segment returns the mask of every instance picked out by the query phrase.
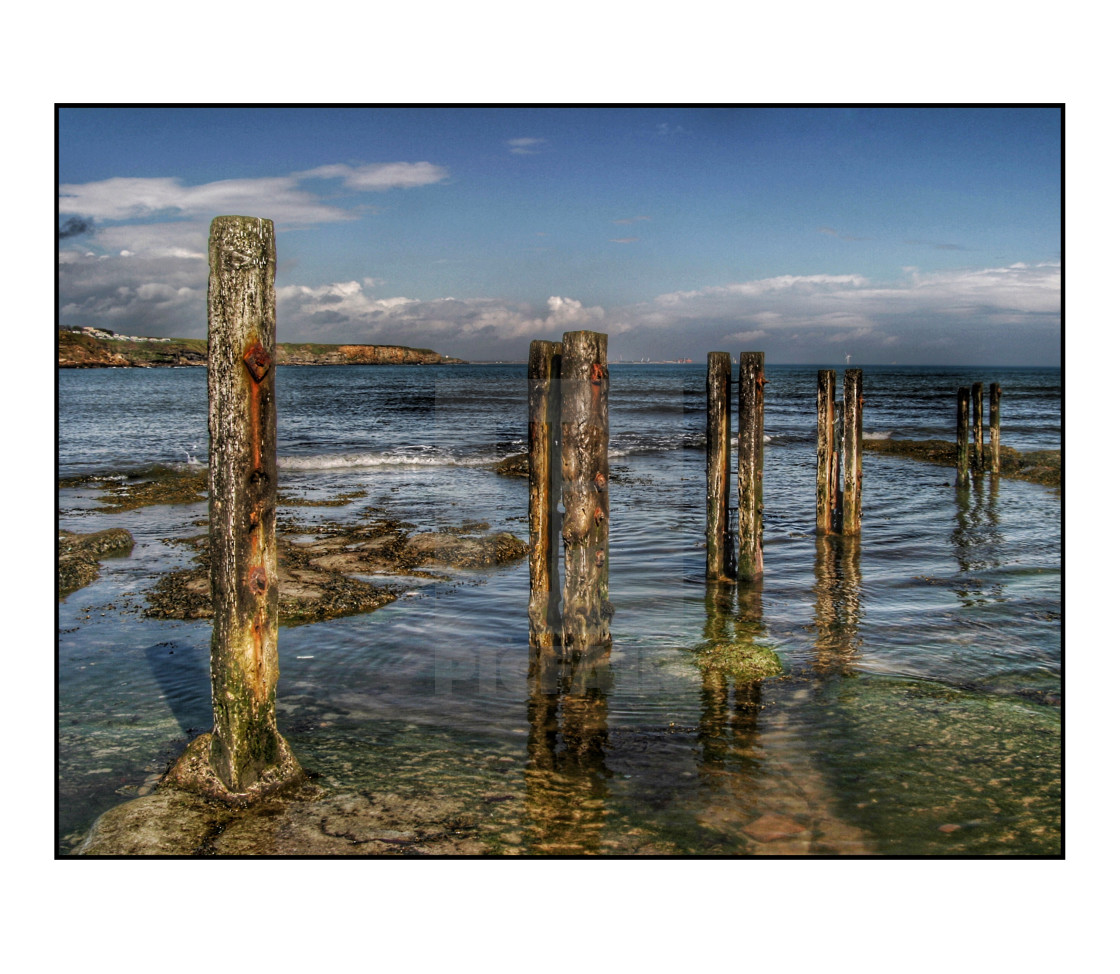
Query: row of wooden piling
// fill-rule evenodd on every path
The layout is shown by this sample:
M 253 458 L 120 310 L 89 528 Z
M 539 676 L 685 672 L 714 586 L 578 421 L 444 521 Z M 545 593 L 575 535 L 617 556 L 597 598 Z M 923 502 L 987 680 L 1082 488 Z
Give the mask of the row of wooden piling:
M 819 370 L 817 385 L 817 443 L 816 524 L 819 534 L 859 535 L 862 527 L 862 436 L 863 379 L 862 369 L 847 369 L 844 378 L 844 395 L 842 416 L 838 415 L 835 399 L 835 370 Z
M 731 358 L 728 352 L 711 352 L 708 356 L 707 394 L 708 415 L 707 434 L 707 538 L 706 571 L 708 579 L 719 580 L 739 579 L 749 581 L 760 577 L 763 571 L 762 536 L 764 414 L 764 352 L 741 352 L 738 388 L 738 558 L 736 552 L 730 517 Z
M 967 483 L 969 471 L 978 472 L 984 470 L 983 408 L 983 382 L 974 382 L 971 387 L 959 387 L 957 393 L 956 447 L 957 461 L 957 484 Z M 989 386 L 989 468 L 992 474 L 1000 474 L 1000 410 L 1001 388 L 999 383 L 993 381 Z M 971 428 L 971 445 L 968 437 Z M 970 401 L 971 405 L 971 427 L 970 422 Z
M 764 411 L 764 353 L 744 352 L 740 356 L 738 466 L 738 532 L 739 554 L 736 560 L 730 517 L 730 414 L 731 360 L 728 352 L 711 352 L 708 356 L 707 395 L 707 498 L 706 575 L 709 580 L 737 579 L 748 582 L 760 578 L 763 572 L 762 538 Z M 862 492 L 862 369 L 848 369 L 845 373 L 843 419 L 838 416 L 835 399 L 835 371 L 819 370 L 817 395 L 818 427 L 816 504 L 818 532 L 853 535 L 861 532 Z
M 275 241 L 272 221 L 246 217 L 219 217 L 212 222 L 210 244 L 208 381 L 210 448 L 209 476 L 211 587 L 214 604 L 211 667 L 214 731 L 186 754 L 169 777 L 236 802 L 300 781 L 304 775 L 276 727 L 278 573 L 275 534 L 276 501 L 275 308 Z M 582 331 L 565 333 L 561 342 L 533 341 L 529 360 L 530 643 L 574 658 L 610 646 L 608 404 L 607 335 Z M 731 359 L 727 352 L 708 355 L 707 572 L 709 579 L 752 581 L 762 576 L 764 353 L 741 353 L 738 389 L 738 558 L 730 519 Z M 861 532 L 862 463 L 862 369 L 845 372 L 843 418 L 837 417 L 834 371 L 818 372 L 817 527 L 821 534 Z M 958 390 L 958 473 L 983 466 L 981 383 Z M 999 383 L 990 384 L 991 472 L 999 473 Z M 970 397 L 974 451 L 968 450 Z M 562 588 L 560 581 L 561 540 L 566 564 Z
M 530 644 L 538 649 L 559 646 L 564 655 L 580 655 L 593 646 L 609 646 L 612 609 L 608 596 L 609 560 L 609 509 L 608 416 L 609 382 L 606 334 L 587 331 L 564 333 L 562 342 L 532 341 L 529 356 Z M 562 593 L 558 572 L 562 538 L 565 569 Z

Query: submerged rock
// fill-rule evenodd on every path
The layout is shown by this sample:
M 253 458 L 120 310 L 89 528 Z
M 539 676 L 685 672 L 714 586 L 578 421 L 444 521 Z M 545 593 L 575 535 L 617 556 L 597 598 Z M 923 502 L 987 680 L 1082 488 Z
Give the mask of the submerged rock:
M 420 799 L 392 792 L 326 791 L 310 781 L 292 793 L 264 799 L 248 807 L 232 807 L 165 784 L 154 793 L 108 810 L 99 817 L 73 854 L 83 856 L 359 856 L 400 855 L 417 856 L 478 855 L 493 851 L 482 838 L 476 815 L 452 800 Z
M 430 564 L 445 565 L 458 568 L 477 568 L 496 565 L 523 558 L 528 554 L 529 546 L 512 534 L 504 532 L 490 534 L 483 536 L 462 536 L 452 533 L 439 532 L 414 535 L 405 544 L 403 554 L 406 559 L 415 559 L 417 564 Z
M 747 640 L 710 640 L 695 650 L 694 660 L 702 672 L 715 672 L 739 682 L 751 682 L 779 675 L 784 671 L 781 660 L 773 650 L 766 646 Z
M 59 488 L 95 488 L 102 491 L 99 501 L 110 511 L 124 511 L 157 504 L 185 504 L 205 502 L 207 495 L 207 471 L 205 467 L 185 470 L 168 467 L 156 467 L 141 475 L 124 477 L 90 475 L 63 479 L 59 483 Z
M 397 599 L 399 586 L 389 583 L 379 585 L 356 576 L 398 576 L 441 577 L 419 566 L 477 569 L 508 563 L 526 557 L 529 546 L 508 532 L 477 533 L 489 526 L 479 522 L 456 529 L 409 535 L 409 525 L 382 516 L 352 524 L 326 524 L 312 527 L 289 523 L 277 535 L 279 578 L 279 623 L 293 625 L 372 611 Z M 197 549 L 194 567 L 164 575 L 148 593 L 147 617 L 190 619 L 211 617 L 208 538 L 202 535 L 187 542 Z M 295 541 L 312 533 L 312 541 Z
M 100 560 L 105 557 L 129 555 L 134 545 L 134 539 L 127 530 L 116 528 L 88 534 L 80 534 L 63 530 L 58 532 L 58 596 L 62 597 L 87 585 L 98 577 L 100 572 Z
M 506 458 L 496 464 L 493 469 L 498 473 L 502 475 L 529 478 L 529 453 L 521 453 Z
M 375 584 L 362 576 L 396 576 L 443 577 L 424 568 L 481 569 L 520 560 L 528 554 L 528 544 L 508 532 L 492 532 L 487 522 L 473 521 L 432 532 L 410 533 L 414 525 L 384 516 L 383 512 L 367 508 L 355 522 L 306 525 L 285 517 L 278 525 L 279 622 L 294 625 L 368 612 L 395 601 L 400 587 L 389 583 Z M 156 467 L 139 476 L 82 476 L 59 481 L 60 488 L 100 488 L 101 500 L 108 510 L 123 511 L 154 504 L 200 503 L 207 499 L 207 469 Z M 167 619 L 211 618 L 213 614 L 210 592 L 208 537 L 203 535 L 187 539 L 168 539 L 169 543 L 190 545 L 196 552 L 192 567 L 163 575 L 147 594 L 147 617 Z M 66 594 L 97 578 L 97 561 L 84 550 L 60 561 L 60 594 Z M 281 495 L 280 507 L 342 507 L 366 495 L 366 490 L 351 490 L 326 499 Z
M 1058 450 L 1047 450 L 1022 453 L 1002 443 L 1000 453 L 1000 476 L 1012 479 L 1019 479 L 1049 487 L 1060 489 L 1062 480 L 1062 452 Z M 945 466 L 955 467 L 957 463 L 957 450 L 955 442 L 940 440 L 863 439 L 863 451 L 903 456 Z M 991 443 L 985 443 L 983 447 L 983 469 L 990 472 L 991 460 Z

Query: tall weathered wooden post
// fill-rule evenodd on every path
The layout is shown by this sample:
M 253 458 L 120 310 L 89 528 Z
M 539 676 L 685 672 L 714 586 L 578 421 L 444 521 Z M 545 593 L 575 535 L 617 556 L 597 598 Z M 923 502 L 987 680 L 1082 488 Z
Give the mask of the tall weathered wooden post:
M 607 335 L 589 331 L 564 333 L 561 366 L 561 459 L 563 516 L 562 531 L 565 547 L 565 577 L 562 625 L 565 652 L 580 655 L 593 647 L 609 645 L 612 608 L 608 599 L 609 553 L 608 446 L 609 434 L 608 411 L 609 374 L 607 364 Z
M 862 515 L 862 403 L 862 369 L 846 369 L 845 374 L 844 407 L 844 475 L 842 532 L 847 536 L 861 533 Z
M 983 387 L 981 382 L 975 382 L 971 388 L 972 428 L 972 436 L 974 451 L 972 457 L 972 466 L 977 470 L 983 470 L 983 450 L 982 395 Z
M 708 357 L 707 394 L 707 494 L 706 575 L 709 580 L 732 579 L 735 573 L 734 541 L 731 535 L 729 510 L 730 488 L 730 452 L 731 418 L 730 412 L 731 358 L 727 352 L 709 352 Z
M 275 369 L 275 237 L 271 220 L 226 215 L 212 220 L 209 244 L 210 275 L 208 304 L 209 496 L 210 579 L 214 613 L 211 646 L 211 672 L 214 727 L 209 746 L 209 766 L 232 796 L 254 796 L 303 776 L 275 722 L 275 698 L 278 675 L 278 578 L 275 528 L 277 491 Z
M 763 571 L 762 534 L 763 522 L 763 490 L 764 386 L 767 381 L 764 374 L 764 352 L 742 352 L 740 359 L 739 384 L 738 489 L 739 538 L 738 578 L 743 581 L 752 581 L 761 578 Z
M 958 388 L 957 395 L 956 436 L 957 462 L 957 484 L 962 485 L 967 483 L 969 463 L 969 447 L 968 440 L 969 418 L 969 388 L 963 386 Z
M 1000 411 L 1001 387 L 999 383 L 993 382 L 989 388 L 989 436 L 991 456 L 991 473 L 1000 474 Z
M 560 428 L 561 342 L 533 341 L 530 346 L 529 367 L 529 469 L 530 597 L 529 606 L 530 644 L 538 649 L 552 646 L 560 637 L 560 585 L 558 568 L 560 549 L 560 464 L 558 455 Z
M 819 370 L 817 384 L 817 457 L 816 480 L 816 523 L 818 533 L 827 534 L 835 530 L 836 497 L 835 492 L 836 481 L 835 408 L 835 372 L 831 370 Z

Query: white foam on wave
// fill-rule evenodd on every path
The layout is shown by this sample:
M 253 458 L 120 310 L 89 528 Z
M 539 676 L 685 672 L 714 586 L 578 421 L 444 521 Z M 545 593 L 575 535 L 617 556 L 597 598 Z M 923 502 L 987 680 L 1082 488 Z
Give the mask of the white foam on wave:
M 893 431 L 877 432 L 867 432 L 866 430 L 863 434 L 863 439 L 868 440 L 887 440 L 891 438 L 893 434 Z
M 299 471 L 327 470 L 370 467 L 482 467 L 498 462 L 498 458 L 479 457 L 458 458 L 443 454 L 425 455 L 394 453 L 363 452 L 339 454 L 321 454 L 278 458 L 278 467 L 282 470 Z

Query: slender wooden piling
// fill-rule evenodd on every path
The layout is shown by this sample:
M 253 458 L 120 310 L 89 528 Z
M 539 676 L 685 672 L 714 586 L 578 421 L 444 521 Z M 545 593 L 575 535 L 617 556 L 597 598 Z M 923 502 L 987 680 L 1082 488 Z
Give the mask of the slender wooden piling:
M 961 485 L 967 483 L 969 465 L 969 445 L 968 438 L 969 416 L 969 387 L 959 387 L 957 393 L 956 447 L 957 451 L 957 484 Z
M 560 444 L 563 512 L 562 531 L 565 547 L 565 577 L 562 628 L 565 653 L 581 656 L 593 647 L 609 645 L 612 608 L 608 599 L 609 551 L 608 441 L 609 437 L 608 409 L 609 375 L 607 365 L 607 335 L 598 332 L 580 331 L 564 333 L 561 368 L 561 431 Z
M 277 487 L 275 373 L 275 237 L 271 220 L 226 215 L 212 221 L 209 245 L 210 270 L 208 304 L 209 496 L 210 579 L 214 613 L 211 647 L 211 670 L 214 729 L 210 742 L 210 766 L 227 790 L 235 795 L 267 789 L 301 776 L 300 769 L 276 726 L 278 579 L 275 528 Z
M 862 513 L 862 412 L 863 404 L 862 369 L 846 369 L 844 383 L 844 477 L 842 534 L 854 535 L 861 533 Z
M 761 578 L 763 571 L 762 535 L 763 521 L 764 386 L 767 381 L 764 372 L 764 352 L 743 352 L 740 358 L 739 385 L 738 488 L 738 533 L 739 537 L 738 578 L 744 582 Z
M 833 414 L 835 418 L 833 432 L 833 449 L 831 465 L 831 530 L 835 533 L 840 533 L 842 529 L 843 483 L 843 468 L 841 447 L 843 439 L 843 419 L 842 410 L 838 410 L 833 401 Z
M 709 580 L 733 579 L 735 570 L 734 545 L 731 535 L 729 510 L 730 492 L 730 452 L 731 418 L 730 412 L 731 360 L 730 354 L 725 352 L 709 352 L 708 357 L 707 394 L 707 494 L 706 573 Z
M 983 432 L 982 415 L 983 385 L 979 381 L 971 386 L 972 434 L 973 447 L 972 460 L 972 466 L 977 470 L 983 470 Z
M 530 593 L 529 610 L 530 644 L 538 649 L 553 645 L 560 637 L 560 600 L 561 590 L 559 578 L 560 534 L 560 465 L 558 453 L 560 428 L 561 342 L 533 341 L 530 347 L 528 374 L 529 396 L 529 477 Z
M 991 459 L 991 472 L 998 475 L 1000 471 L 1000 411 L 1001 387 L 999 383 L 993 382 L 989 388 L 989 436 Z
M 835 457 L 835 370 L 819 370 L 817 384 L 817 460 L 816 483 L 816 523 L 818 533 L 829 534 L 834 528 L 835 497 L 834 490 L 835 483 L 833 466 Z

